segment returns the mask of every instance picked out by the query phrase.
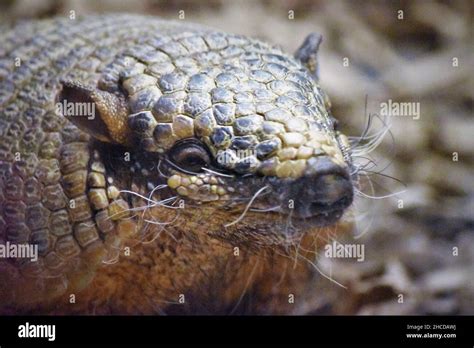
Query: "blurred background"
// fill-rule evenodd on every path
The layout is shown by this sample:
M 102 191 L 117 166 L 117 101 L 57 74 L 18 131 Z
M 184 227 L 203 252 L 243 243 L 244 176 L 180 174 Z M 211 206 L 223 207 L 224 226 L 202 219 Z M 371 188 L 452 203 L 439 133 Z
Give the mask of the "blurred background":
M 340 129 L 347 134 L 357 136 L 363 132 L 369 114 L 380 114 L 380 104 L 389 100 L 400 103 L 413 102 L 420 104 L 420 117 L 391 117 L 391 132 L 370 156 L 376 165 L 366 159 L 368 179 L 361 180 L 361 190 L 365 195 L 388 197 L 381 199 L 358 197 L 351 213 L 357 223 L 352 234 L 338 241 L 363 244 L 365 248 L 365 259 L 363 263 L 352 259 L 330 259 L 322 255 L 318 257 L 318 265 L 324 273 L 346 287 L 344 288 L 322 277 L 313 291 L 320 293 L 314 314 L 474 314 L 474 130 L 473 107 L 474 88 L 473 23 L 474 1 L 413 1 L 247 0 L 173 1 L 1 0 L 0 5 L 0 21 L 68 15 L 71 9 L 79 15 L 96 12 L 120 12 L 149 14 L 174 19 L 196 22 L 225 31 L 253 36 L 279 45 L 293 53 L 311 31 L 321 33 L 324 39 L 319 51 L 321 84 L 331 98 L 334 116 L 340 120 Z M 371 131 L 383 130 L 383 124 L 375 118 Z

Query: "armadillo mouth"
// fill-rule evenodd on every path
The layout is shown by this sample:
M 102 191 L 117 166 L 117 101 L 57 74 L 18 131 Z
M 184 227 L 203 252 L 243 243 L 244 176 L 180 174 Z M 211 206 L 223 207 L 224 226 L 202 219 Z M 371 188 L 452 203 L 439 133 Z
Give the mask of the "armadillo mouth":
M 286 215 L 290 215 L 295 218 L 304 219 L 308 221 L 317 221 L 320 219 L 324 220 L 334 216 L 340 216 L 342 212 L 352 204 L 354 192 L 353 184 L 349 176 L 336 173 L 327 173 L 309 177 L 303 177 L 293 181 L 275 181 L 271 184 L 272 192 L 265 197 L 262 197 L 262 210 L 271 210 Z M 277 208 L 271 209 L 272 203 L 274 207 L 277 201 Z
M 300 221 L 308 227 L 321 227 L 328 226 L 334 224 L 339 221 L 343 214 L 345 210 L 343 209 L 333 209 L 335 210 L 318 213 L 310 217 L 300 218 L 296 217 L 294 218 Z
M 312 214 L 307 216 L 302 216 L 295 208 L 291 209 L 278 206 L 270 206 L 266 204 L 255 204 L 253 208 L 246 213 L 246 217 L 253 216 L 251 219 L 257 219 L 262 223 L 267 224 L 270 229 L 276 233 L 280 232 L 286 235 L 301 236 L 316 228 L 326 227 L 337 224 L 343 216 L 345 212 L 352 202 L 352 198 L 344 198 L 334 204 L 322 207 L 318 204 L 314 209 Z M 239 211 L 238 215 L 242 214 Z
M 337 223 L 348 207 L 352 204 L 354 192 L 353 183 L 347 173 L 331 172 L 329 173 L 321 173 L 311 176 L 307 176 L 294 180 L 275 178 L 267 178 L 264 183 L 260 182 L 260 189 L 256 191 L 252 190 L 252 196 L 237 203 L 237 201 L 232 202 L 235 213 L 244 215 L 251 214 L 256 218 L 275 226 L 291 222 L 299 230 L 305 230 L 309 228 L 326 226 Z
M 292 224 L 296 227 L 305 229 L 315 227 L 322 227 L 331 225 L 337 223 L 343 215 L 346 209 L 339 207 L 333 207 L 331 210 L 326 207 L 324 211 L 322 211 L 315 213 L 310 216 L 300 216 L 293 210 L 273 209 L 269 208 L 269 215 L 266 219 L 271 220 L 277 215 L 281 218 L 282 217 L 284 218 L 278 222 L 285 220 L 291 221 Z M 262 219 L 265 219 L 263 216 Z

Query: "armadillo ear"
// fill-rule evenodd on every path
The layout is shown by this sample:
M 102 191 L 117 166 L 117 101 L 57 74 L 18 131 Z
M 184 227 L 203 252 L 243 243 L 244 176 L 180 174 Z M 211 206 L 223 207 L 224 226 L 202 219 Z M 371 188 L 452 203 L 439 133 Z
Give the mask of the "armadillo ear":
M 296 59 L 300 60 L 302 64 L 306 66 L 307 68 L 312 74 L 316 81 L 320 80 L 319 79 L 318 64 L 317 54 L 319 47 L 322 41 L 322 35 L 315 33 L 310 33 L 306 38 L 301 46 L 297 50 L 294 55 Z
M 98 89 L 75 81 L 62 81 L 62 89 L 58 96 L 56 107 L 56 111 L 65 117 L 82 130 L 101 141 L 121 144 L 126 146 L 129 138 L 129 129 L 127 125 L 127 118 L 129 112 L 125 98 Z

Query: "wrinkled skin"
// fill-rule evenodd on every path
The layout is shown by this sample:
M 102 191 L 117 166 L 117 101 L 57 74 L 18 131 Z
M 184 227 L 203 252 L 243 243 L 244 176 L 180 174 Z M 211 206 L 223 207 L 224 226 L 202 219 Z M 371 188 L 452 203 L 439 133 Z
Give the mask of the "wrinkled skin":
M 94 16 L 72 22 L 64 18 L 18 26 L 0 38 L 4 43 L 0 71 L 2 81 L 0 162 L 2 214 L 0 222 L 0 241 L 37 244 L 40 250 L 40 261 L 0 260 L 0 307 L 5 312 L 54 313 L 302 313 L 311 312 L 315 295 L 310 292 L 315 277 L 311 263 L 317 250 L 338 229 L 334 227 L 352 201 L 351 162 L 347 138 L 337 130 L 328 99 L 316 80 L 316 51 L 321 40 L 315 35 L 309 36 L 295 58 L 266 43 L 197 26 L 135 16 Z M 15 56 L 21 56 L 24 68 L 13 68 Z M 289 294 L 296 295 L 296 303 L 288 303 Z M 91 106 L 92 115 L 77 106 Z

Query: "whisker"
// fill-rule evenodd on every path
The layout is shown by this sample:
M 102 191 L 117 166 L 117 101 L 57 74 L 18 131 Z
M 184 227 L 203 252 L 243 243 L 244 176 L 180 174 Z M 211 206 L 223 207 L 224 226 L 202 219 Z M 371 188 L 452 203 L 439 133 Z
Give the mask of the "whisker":
M 251 281 L 256 271 L 259 264 L 259 261 L 258 258 L 248 278 L 244 288 L 238 300 L 231 311 L 230 311 L 229 315 L 232 315 L 237 309 L 245 295 L 251 283 Z
M 143 241 L 142 239 L 141 243 L 145 245 L 153 243 L 160 235 L 163 232 L 164 228 L 161 229 L 155 233 L 152 239 L 150 240 Z
M 268 188 L 268 186 L 264 186 L 264 187 L 258 190 L 251 199 L 242 213 L 239 218 L 232 222 L 224 225 L 224 227 L 228 227 L 233 225 L 236 224 L 242 220 L 259 194 Z
M 253 208 L 250 209 L 250 211 L 255 212 L 262 212 L 277 211 L 281 208 L 281 205 L 279 205 L 272 207 L 263 209 Z
M 391 118 L 388 116 L 381 117 L 380 115 L 376 114 L 369 113 L 367 117 L 367 123 L 365 128 L 360 137 L 349 137 L 349 141 L 352 145 L 351 156 L 356 157 L 366 154 L 370 153 L 378 147 L 383 140 L 386 134 L 389 133 L 392 139 L 392 147 L 395 143 L 394 138 L 392 132 L 390 131 L 391 125 Z M 382 124 L 382 128 L 379 130 L 371 134 L 369 134 L 371 128 L 372 128 L 374 119 L 378 119 Z M 366 95 L 365 104 L 365 113 L 367 116 L 367 108 L 368 98 Z M 366 143 L 362 145 L 361 144 L 364 140 Z
M 345 289 L 347 289 L 347 287 L 333 279 L 333 278 L 327 275 L 313 262 L 307 258 L 300 254 L 299 253 L 299 257 L 310 264 L 317 272 L 325 278 L 329 280 L 335 284 Z
M 406 190 L 399 191 L 397 192 L 382 196 L 374 196 L 368 195 L 363 192 L 359 190 L 357 190 L 357 193 L 362 196 L 366 198 L 373 199 L 384 199 L 396 196 L 402 193 L 406 192 Z
M 287 218 L 285 229 L 285 237 L 288 242 L 290 242 L 292 241 L 292 237 L 288 231 L 290 227 L 294 227 L 293 226 L 291 222 L 292 222 L 292 215 L 294 210 L 292 209 L 288 215 Z
M 162 160 L 160 159 L 157 165 L 157 170 L 160 176 L 167 178 L 169 178 L 169 176 L 165 175 L 161 170 L 160 168 Z
M 215 174 L 215 175 L 229 178 L 235 178 L 235 176 L 230 174 L 226 174 L 212 170 L 208 168 L 203 167 L 202 170 L 203 170 L 210 173 Z
M 108 260 L 103 260 L 102 263 L 108 265 L 116 264 L 118 262 L 120 253 L 120 249 L 116 247 L 114 247 L 112 248 L 116 250 L 116 256 Z
M 364 230 L 353 237 L 356 240 L 360 238 L 366 234 L 370 229 L 372 225 L 375 218 L 375 213 L 374 215 L 372 211 L 368 211 L 372 213 L 370 216 L 371 216 L 369 223 Z M 366 176 L 367 179 L 369 183 L 372 195 L 375 195 L 375 190 L 372 181 L 370 177 Z M 360 222 L 356 220 L 356 227 L 358 230 L 359 223 Z
M 178 197 L 179 196 L 175 196 L 168 198 L 167 198 L 161 201 L 155 201 L 148 198 L 136 192 L 127 190 L 122 190 L 119 192 L 124 193 L 128 193 L 136 196 L 141 198 L 146 201 L 153 204 L 150 206 L 162 206 L 171 209 L 181 209 L 178 207 L 169 206 L 167 205 L 162 203 L 167 203 Z
M 144 219 L 145 222 L 155 225 L 167 225 L 171 224 L 176 221 L 179 215 L 180 214 L 176 214 L 176 215 L 171 221 L 165 222 L 151 221 L 153 220 Z
M 192 175 L 199 175 L 199 173 L 190 171 L 180 167 L 171 161 L 167 159 L 165 159 L 166 162 L 174 168 L 182 172 Z
M 347 289 L 347 287 L 333 279 L 333 278 L 324 273 L 315 263 L 300 253 L 298 253 L 297 256 L 300 259 L 306 262 L 313 268 L 322 276 L 332 282 L 341 287 L 345 289 Z M 278 255 L 291 259 L 289 256 L 277 251 L 278 250 L 274 250 L 274 252 Z M 306 252 L 310 252 L 308 251 L 300 246 L 300 250 L 302 250 Z M 317 255 L 321 254 L 318 252 L 311 252 L 312 253 L 316 255 Z M 316 243 L 316 249 L 318 248 Z

